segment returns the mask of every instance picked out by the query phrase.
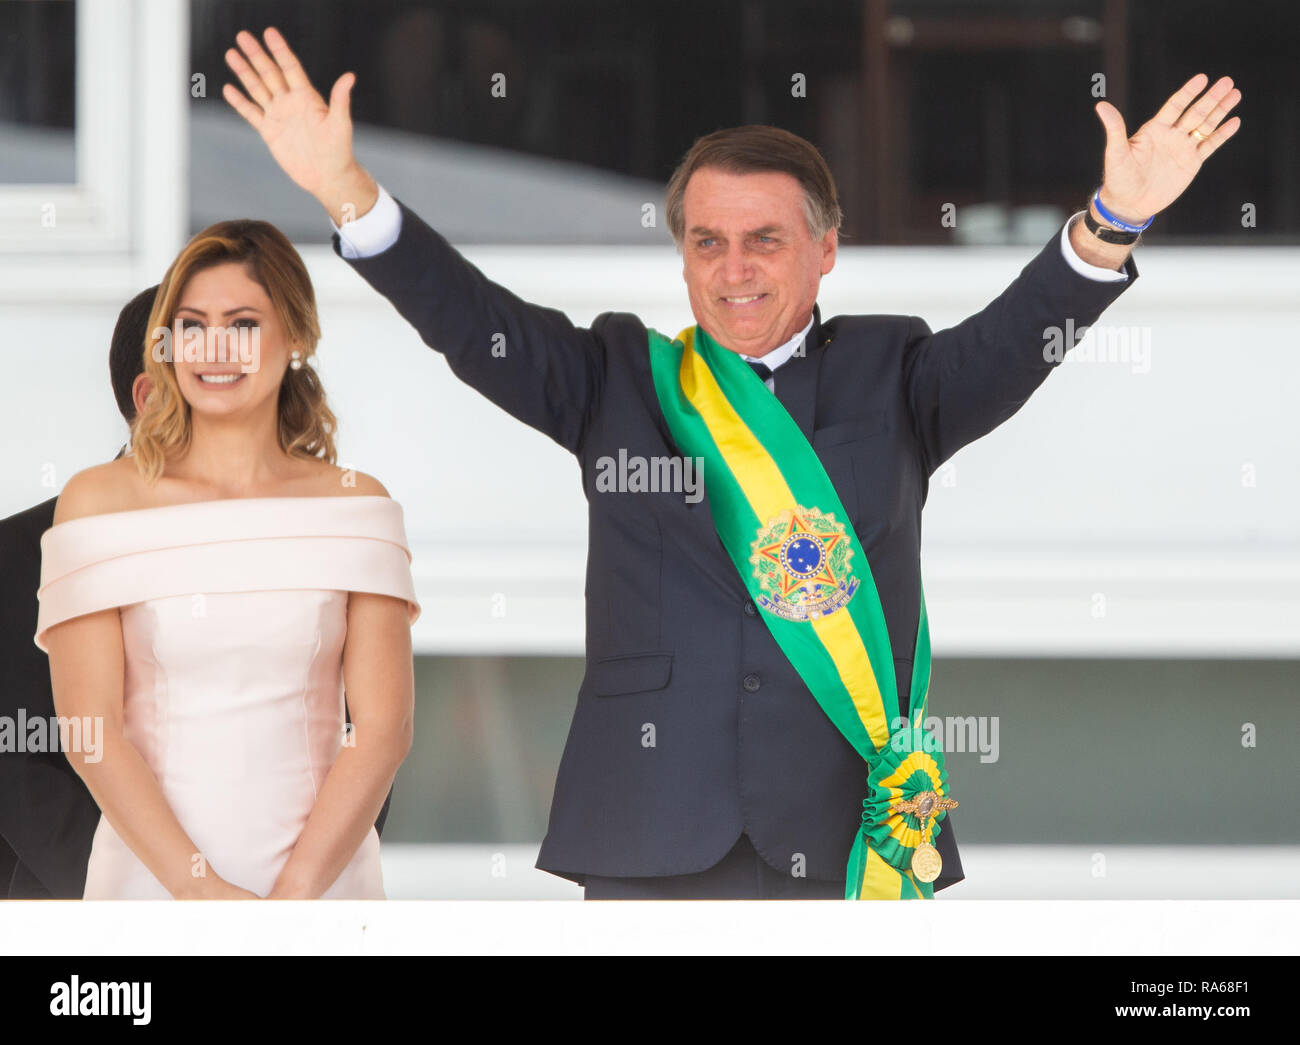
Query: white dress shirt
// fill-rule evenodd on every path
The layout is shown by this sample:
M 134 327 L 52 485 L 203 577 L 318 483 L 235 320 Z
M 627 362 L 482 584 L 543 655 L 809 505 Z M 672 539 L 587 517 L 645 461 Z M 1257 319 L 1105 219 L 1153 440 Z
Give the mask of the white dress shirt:
M 801 331 L 790 340 L 760 357 L 754 357 L 739 353 L 743 359 L 749 362 L 761 362 L 773 371 L 791 358 L 802 344 L 812 325 L 812 319 L 811 314 L 808 322 Z M 769 389 L 774 391 L 774 374 L 767 376 L 764 382 Z
M 353 259 L 369 257 L 384 252 L 398 240 L 401 226 L 401 212 L 395 200 L 383 187 L 379 186 L 377 202 L 368 212 L 342 226 L 331 224 L 340 237 L 340 251 L 345 258 Z M 1080 258 L 1069 239 L 1069 228 L 1084 213 L 1080 211 L 1067 220 L 1062 230 L 1060 240 L 1063 256 L 1072 269 L 1084 277 L 1100 281 L 1120 282 L 1128 280 L 1126 272 L 1093 265 Z M 762 362 L 774 371 L 792 357 L 807 335 L 812 323 L 811 317 L 801 332 L 789 341 L 761 357 L 742 356 L 745 360 Z M 774 379 L 770 375 L 765 382 L 769 389 L 774 389 Z

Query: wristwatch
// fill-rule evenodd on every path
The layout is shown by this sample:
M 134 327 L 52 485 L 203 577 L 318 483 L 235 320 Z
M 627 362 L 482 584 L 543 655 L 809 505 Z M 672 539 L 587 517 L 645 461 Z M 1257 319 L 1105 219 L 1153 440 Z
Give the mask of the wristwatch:
M 1128 232 L 1101 225 L 1092 215 L 1091 210 L 1084 208 L 1084 222 L 1089 231 L 1103 242 L 1113 244 L 1126 245 L 1135 243 L 1140 238 L 1141 232 Z

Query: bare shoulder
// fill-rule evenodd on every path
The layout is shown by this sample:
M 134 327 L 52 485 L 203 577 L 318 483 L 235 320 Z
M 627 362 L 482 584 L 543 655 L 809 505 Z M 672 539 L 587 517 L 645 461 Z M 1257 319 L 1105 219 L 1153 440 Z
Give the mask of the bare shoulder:
M 353 478 L 355 484 L 351 492 L 357 495 L 392 497 L 389 492 L 379 480 L 373 476 L 363 472 L 353 470 L 350 474 Z
M 74 474 L 64 486 L 57 499 L 53 521 L 55 525 L 81 517 L 130 510 L 139 506 L 138 487 L 141 481 L 134 460 L 128 457 L 124 457 L 91 467 Z
M 391 496 L 381 482 L 370 474 L 354 469 L 341 467 L 322 462 L 313 466 L 312 484 L 324 496 Z

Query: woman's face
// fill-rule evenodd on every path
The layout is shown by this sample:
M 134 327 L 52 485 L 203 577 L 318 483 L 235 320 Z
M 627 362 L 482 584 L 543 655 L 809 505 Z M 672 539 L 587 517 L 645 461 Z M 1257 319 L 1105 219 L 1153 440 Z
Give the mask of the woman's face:
M 293 351 L 302 347 L 288 341 L 265 290 L 248 275 L 243 263 L 227 262 L 203 269 L 191 276 L 179 296 L 173 327 L 173 362 L 179 389 L 194 414 L 215 417 L 249 416 L 261 408 L 276 409 L 278 392 Z

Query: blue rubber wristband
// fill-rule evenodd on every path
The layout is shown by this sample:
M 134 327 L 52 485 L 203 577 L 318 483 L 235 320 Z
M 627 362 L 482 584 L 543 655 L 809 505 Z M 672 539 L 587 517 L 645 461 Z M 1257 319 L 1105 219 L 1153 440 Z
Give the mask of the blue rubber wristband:
M 1114 216 L 1101 203 L 1098 189 L 1094 194 L 1092 201 L 1103 219 L 1121 230 L 1138 234 L 1148 228 L 1154 219 L 1154 215 L 1150 217 L 1142 225 L 1133 225 Z

